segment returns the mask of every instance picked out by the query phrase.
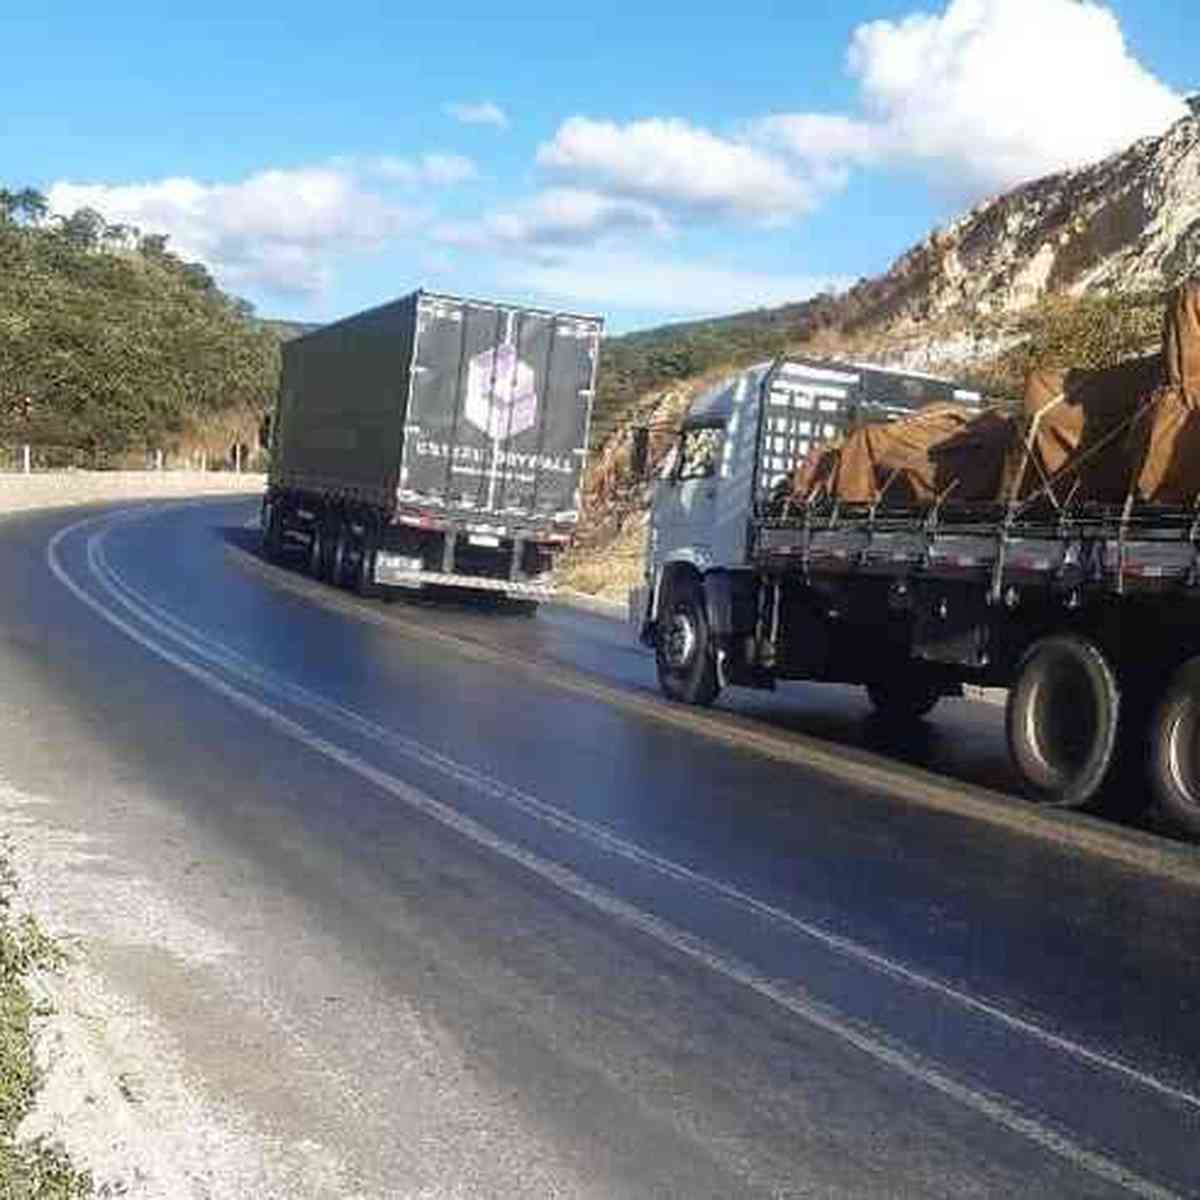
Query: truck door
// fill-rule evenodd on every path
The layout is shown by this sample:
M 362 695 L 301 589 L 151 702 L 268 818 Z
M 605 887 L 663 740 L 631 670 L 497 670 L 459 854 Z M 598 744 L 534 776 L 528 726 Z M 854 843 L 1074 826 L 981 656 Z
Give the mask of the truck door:
M 672 457 L 669 469 L 659 481 L 653 509 L 651 533 L 655 565 L 670 559 L 691 561 L 705 567 L 712 559 L 719 485 L 719 470 L 724 438 L 724 423 L 688 427 L 683 430 Z

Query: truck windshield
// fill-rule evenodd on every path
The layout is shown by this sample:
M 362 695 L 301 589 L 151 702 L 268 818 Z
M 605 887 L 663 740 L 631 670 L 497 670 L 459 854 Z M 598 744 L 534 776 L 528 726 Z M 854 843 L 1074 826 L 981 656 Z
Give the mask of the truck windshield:
M 709 426 L 684 430 L 680 440 L 678 480 L 709 478 L 717 473 L 723 429 Z

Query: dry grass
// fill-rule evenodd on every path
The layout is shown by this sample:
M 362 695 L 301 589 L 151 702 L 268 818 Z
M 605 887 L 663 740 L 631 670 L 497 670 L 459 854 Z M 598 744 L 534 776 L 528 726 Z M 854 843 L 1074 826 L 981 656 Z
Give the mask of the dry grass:
M 33 1055 L 32 1021 L 36 1011 L 23 981 L 34 968 L 53 969 L 62 962 L 62 952 L 28 916 L 14 921 L 11 910 L 16 878 L 0 853 L 0 1196 L 7 1200 L 79 1200 L 94 1194 L 90 1174 L 76 1170 L 60 1147 L 39 1140 L 18 1141 L 16 1130 L 34 1102 L 39 1079 Z
M 625 601 L 629 588 L 642 582 L 645 563 L 647 525 L 642 515 L 636 514 L 615 537 L 604 544 L 573 551 L 563 560 L 558 576 L 559 586 L 600 598 Z

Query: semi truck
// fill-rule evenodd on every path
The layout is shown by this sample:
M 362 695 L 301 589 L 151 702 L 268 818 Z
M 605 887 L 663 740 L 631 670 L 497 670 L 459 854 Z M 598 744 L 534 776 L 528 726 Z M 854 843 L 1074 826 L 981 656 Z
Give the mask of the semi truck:
M 654 649 L 660 688 L 672 701 L 710 705 L 725 687 L 773 688 L 783 679 L 863 685 L 876 711 L 888 719 L 915 720 L 967 683 L 1007 689 L 1006 728 L 1011 755 L 1034 800 L 1063 807 L 1139 807 L 1151 797 L 1187 834 L 1200 837 L 1200 505 L 1089 503 L 1069 494 L 1051 503 L 959 503 L 951 494 L 920 505 L 846 504 L 827 496 L 801 503 L 780 503 L 780 485 L 812 446 L 863 420 L 885 420 L 938 385 L 921 377 L 811 360 L 780 360 L 751 368 L 694 401 L 655 482 L 644 581 L 629 594 L 630 619 L 643 642 Z M 644 468 L 647 440 L 634 438 L 634 457 Z M 961 390 L 943 382 L 942 395 L 962 400 Z
M 347 318 L 284 344 L 279 396 L 270 434 L 270 466 L 261 519 L 263 553 L 270 559 L 298 551 L 313 577 L 371 594 L 388 589 L 467 589 L 490 594 L 528 612 L 551 594 L 554 556 L 569 543 L 579 518 L 602 319 L 421 291 Z

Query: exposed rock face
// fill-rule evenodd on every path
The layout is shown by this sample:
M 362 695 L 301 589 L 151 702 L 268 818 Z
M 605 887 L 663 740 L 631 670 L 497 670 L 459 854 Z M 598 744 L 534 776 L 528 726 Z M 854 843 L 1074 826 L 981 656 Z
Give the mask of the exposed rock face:
M 1145 139 L 1097 165 L 1036 180 L 977 207 L 945 229 L 938 230 L 900 258 L 885 275 L 858 285 L 850 294 L 859 313 L 855 324 L 902 325 L 960 312 L 1003 313 L 1020 311 L 1047 295 L 1167 289 L 1200 269 L 1200 98 L 1189 99 L 1190 113 L 1160 137 Z

